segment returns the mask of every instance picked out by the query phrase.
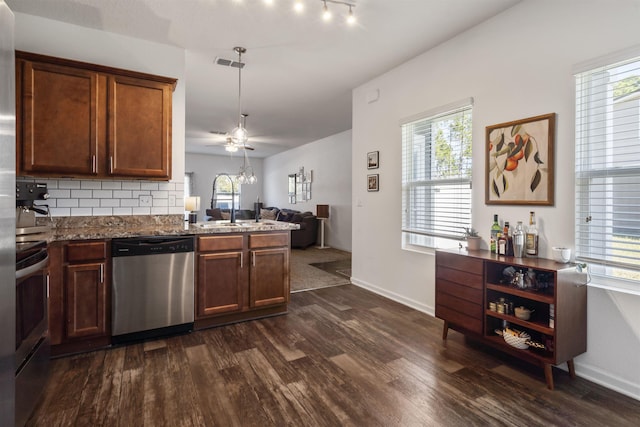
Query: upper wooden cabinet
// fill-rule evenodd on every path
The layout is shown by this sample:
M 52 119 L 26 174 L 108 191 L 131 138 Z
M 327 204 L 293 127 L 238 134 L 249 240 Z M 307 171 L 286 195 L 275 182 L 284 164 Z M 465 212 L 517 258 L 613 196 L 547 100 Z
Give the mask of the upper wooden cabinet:
M 168 78 L 16 51 L 17 124 L 17 175 L 52 177 L 137 178 L 167 180 L 171 178 L 171 138 L 172 92 L 177 80 Z

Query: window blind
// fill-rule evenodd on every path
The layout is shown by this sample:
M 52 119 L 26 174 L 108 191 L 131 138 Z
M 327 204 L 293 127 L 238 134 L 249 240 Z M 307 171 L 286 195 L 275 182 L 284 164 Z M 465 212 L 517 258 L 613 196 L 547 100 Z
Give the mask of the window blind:
M 602 66 L 576 74 L 576 231 L 575 235 L 576 259 L 590 264 L 590 269 L 594 274 L 624 280 L 640 281 L 640 57 Z
M 472 107 L 470 101 L 455 108 L 444 108 L 425 117 L 407 122 L 401 125 L 402 137 L 402 229 L 405 244 L 436 247 L 439 238 L 460 240 L 465 227 L 471 227 L 471 172 L 472 138 Z

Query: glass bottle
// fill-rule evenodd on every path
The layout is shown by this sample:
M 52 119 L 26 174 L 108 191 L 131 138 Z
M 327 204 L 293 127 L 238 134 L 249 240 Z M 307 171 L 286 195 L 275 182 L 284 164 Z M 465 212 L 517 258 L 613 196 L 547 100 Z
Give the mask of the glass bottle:
M 525 239 L 526 240 L 525 245 L 526 255 L 530 257 L 534 257 L 538 256 L 538 231 L 536 227 L 535 213 L 532 210 L 530 213 L 529 226 L 527 229 Z
M 504 238 L 506 239 L 505 248 L 505 255 L 510 256 L 514 255 L 513 254 L 512 238 L 510 234 L 509 233 L 509 228 L 510 226 L 508 221 L 505 221 L 504 225 L 503 234 Z
M 505 236 L 501 233 L 498 233 L 497 244 L 497 254 L 502 255 L 506 255 L 506 240 Z
M 524 254 L 525 240 L 525 235 L 522 223 L 522 221 L 518 221 L 512 237 L 513 243 L 514 256 L 518 258 L 522 258 Z
M 498 215 L 494 213 L 493 225 L 492 223 L 491 230 L 490 249 L 492 253 L 498 253 L 497 242 L 498 238 L 498 234 L 502 231 L 502 229 L 499 224 L 498 219 Z

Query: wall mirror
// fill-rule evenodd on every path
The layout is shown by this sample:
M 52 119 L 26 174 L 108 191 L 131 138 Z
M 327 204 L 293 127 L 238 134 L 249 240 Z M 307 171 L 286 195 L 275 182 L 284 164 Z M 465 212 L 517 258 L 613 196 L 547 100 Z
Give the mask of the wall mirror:
M 294 204 L 296 203 L 296 182 L 297 174 L 289 174 L 288 177 L 288 193 L 289 203 Z

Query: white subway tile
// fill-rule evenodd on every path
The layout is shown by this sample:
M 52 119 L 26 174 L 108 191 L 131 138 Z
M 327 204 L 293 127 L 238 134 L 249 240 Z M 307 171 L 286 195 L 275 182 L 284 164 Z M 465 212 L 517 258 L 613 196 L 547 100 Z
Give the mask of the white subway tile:
M 67 189 L 49 189 L 48 191 L 51 199 L 52 198 L 59 199 L 70 198 L 71 191 Z
M 79 199 L 79 207 L 84 207 L 88 208 L 95 207 L 99 207 L 100 205 L 100 200 L 98 199 Z
M 113 191 L 111 190 L 93 190 L 93 197 L 102 199 L 109 198 L 113 198 Z
M 102 189 L 105 190 L 120 190 L 122 187 L 122 183 L 119 181 L 102 181 Z
M 58 180 L 52 179 L 47 179 L 42 181 L 47 185 L 48 190 L 53 189 L 57 189 L 58 187 Z M 24 180 L 21 178 L 19 178 L 19 180 Z
M 153 201 L 153 207 L 157 207 L 166 206 L 168 207 L 168 199 L 156 199 L 154 196 Z
M 116 207 L 120 207 L 120 200 L 118 199 L 100 199 L 100 207 L 112 207 L 110 208 Z
M 161 199 L 168 199 L 168 191 L 152 191 L 151 194 L 154 199 L 158 198 Z
M 113 215 L 132 215 L 132 208 L 114 208 L 113 211 Z
M 169 207 L 169 214 L 184 214 L 184 208 L 182 207 L 177 206 L 175 207 Z
M 70 199 L 58 199 L 57 202 L 57 207 L 60 208 L 73 208 L 78 207 L 78 199 L 74 199 L 68 198 Z
M 123 207 L 138 207 L 139 205 L 139 200 L 137 199 L 120 199 L 120 206 Z
M 166 207 L 152 207 L 151 210 L 151 214 L 156 215 L 161 215 L 168 214 L 168 207 L 164 206 Z
M 54 216 L 71 216 L 70 212 L 70 208 L 52 208 L 51 211 L 51 215 Z
M 138 181 L 126 181 L 122 182 L 122 189 L 125 190 L 139 190 L 140 188 L 140 182 Z
M 75 180 L 60 180 L 58 186 L 58 188 L 63 189 L 80 189 L 80 181 Z
M 72 208 L 71 211 L 71 216 L 92 216 L 93 214 L 92 209 L 90 208 Z
M 113 198 L 124 199 L 129 199 L 133 197 L 132 195 L 132 191 L 130 190 L 116 190 L 118 191 L 113 191 Z
M 141 190 L 149 190 L 153 191 L 154 190 L 158 190 L 158 183 L 154 182 L 142 182 L 140 186 Z
M 109 216 L 113 214 L 113 209 L 111 208 L 94 208 L 92 209 L 94 217 L 95 216 Z
M 151 208 L 147 207 L 133 207 L 132 210 L 132 214 L 135 215 L 147 215 L 151 214 Z
M 151 193 L 152 192 L 148 191 L 144 190 L 146 191 L 132 191 L 132 197 L 135 198 L 139 198 L 140 195 L 150 195 Z
M 81 182 L 81 188 L 89 190 L 100 189 L 102 188 L 101 183 L 101 181 L 93 180 L 84 180 L 82 181 Z
M 167 191 L 171 191 L 175 189 L 175 187 L 173 183 L 169 182 L 160 182 L 162 183 L 158 183 L 158 189 L 160 190 Z
M 71 193 L 71 197 L 74 198 L 91 198 L 92 196 L 92 191 L 90 190 L 72 190 Z

